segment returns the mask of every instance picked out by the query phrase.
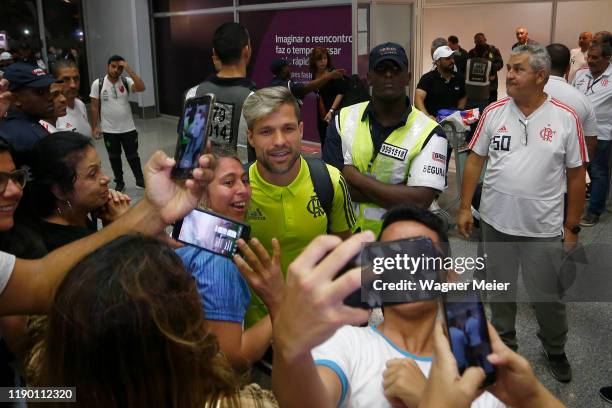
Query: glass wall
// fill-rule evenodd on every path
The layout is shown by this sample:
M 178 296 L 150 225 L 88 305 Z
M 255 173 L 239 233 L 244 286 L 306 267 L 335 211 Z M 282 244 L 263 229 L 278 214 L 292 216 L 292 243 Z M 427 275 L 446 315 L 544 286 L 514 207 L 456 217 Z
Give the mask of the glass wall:
M 155 37 L 157 66 L 158 98 L 159 109 L 161 113 L 175 116 L 179 116 L 185 91 L 203 81 L 210 75 L 214 73 L 214 67 L 212 61 L 212 39 L 215 28 L 227 21 L 233 21 L 233 13 L 222 13 L 205 15 L 176 16 L 155 19 Z
M 20 47 L 23 44 L 34 49 L 40 49 L 41 45 L 38 24 L 36 1 L 32 0 L 2 0 L 2 4 L 0 7 L 0 30 L 6 34 L 7 44 L 7 49 L 16 52 Z
M 42 0 L 42 22 L 39 21 L 39 12 L 36 0 L 2 0 L 0 7 L 0 31 L 6 35 L 7 41 L 7 49 L 14 53 L 17 59 L 25 58 L 46 68 L 58 58 L 70 58 L 75 60 L 79 66 L 81 74 L 82 95 L 87 95 L 88 73 L 86 59 L 81 0 Z M 44 37 L 48 59 L 44 60 L 45 54 L 42 49 L 44 45 L 39 30 L 41 22 L 44 29 Z M 32 55 L 27 55 L 30 51 Z
M 50 70 L 55 60 L 60 59 L 73 59 L 78 65 L 81 77 L 81 86 L 80 93 L 82 97 L 86 97 L 89 93 L 88 88 L 89 81 L 85 50 L 84 31 L 82 15 L 82 6 L 80 0 L 45 0 L 43 3 L 43 15 L 47 48 L 47 57 Z
M 174 12 L 185 11 L 223 7 L 233 7 L 233 0 L 152 0 L 153 10 L 155 13 L 162 12 Z

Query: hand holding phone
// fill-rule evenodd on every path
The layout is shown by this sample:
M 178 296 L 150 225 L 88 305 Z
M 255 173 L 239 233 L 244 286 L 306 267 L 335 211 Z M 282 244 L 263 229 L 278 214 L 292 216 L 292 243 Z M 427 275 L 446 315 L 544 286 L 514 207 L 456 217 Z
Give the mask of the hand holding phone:
M 434 347 L 433 360 L 426 387 L 420 399 L 418 406 L 424 408 L 436 408 L 441 407 L 466 408 L 470 407 L 472 403 L 483 391 L 481 385 L 485 376 L 483 369 L 469 368 L 460 377 L 455 358 L 449 346 L 449 340 L 445 337 L 442 323 L 438 321 L 435 326 L 433 335 Z
M 198 164 L 198 159 L 205 149 L 212 113 L 212 107 L 215 98 L 213 94 L 207 94 L 201 97 L 191 98 L 186 101 L 183 114 L 179 123 L 178 136 L 175 155 L 176 165 L 172 172 L 173 178 L 185 179 L 191 177 L 192 171 Z
M 482 385 L 486 386 L 495 382 L 495 367 L 488 361 L 487 356 L 492 352 L 484 306 L 477 292 L 470 291 L 447 292 L 444 302 L 445 317 L 450 344 L 457 363 L 458 372 L 462 374 L 469 367 L 475 366 L 483 368 L 486 377 Z

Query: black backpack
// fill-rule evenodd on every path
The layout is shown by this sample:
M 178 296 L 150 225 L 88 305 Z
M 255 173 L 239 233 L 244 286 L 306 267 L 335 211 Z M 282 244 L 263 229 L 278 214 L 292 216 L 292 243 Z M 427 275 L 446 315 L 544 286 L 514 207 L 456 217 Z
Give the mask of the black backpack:
M 343 84 L 345 89 L 345 93 L 340 107 L 344 107 L 367 101 L 371 99 L 369 87 L 366 81 L 358 76 L 356 73 L 350 76 L 343 75 Z

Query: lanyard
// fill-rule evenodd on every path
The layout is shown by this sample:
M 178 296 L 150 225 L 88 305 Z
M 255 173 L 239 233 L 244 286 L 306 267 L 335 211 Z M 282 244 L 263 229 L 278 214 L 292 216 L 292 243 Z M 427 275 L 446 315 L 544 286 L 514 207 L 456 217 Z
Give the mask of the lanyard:
M 587 85 L 586 94 L 590 91 L 589 90 L 594 94 L 595 93 L 593 89 L 593 88 L 603 77 L 603 75 L 601 75 L 601 76 L 592 82 L 592 85 L 591 83 L 591 79 L 589 79 L 589 81 Z

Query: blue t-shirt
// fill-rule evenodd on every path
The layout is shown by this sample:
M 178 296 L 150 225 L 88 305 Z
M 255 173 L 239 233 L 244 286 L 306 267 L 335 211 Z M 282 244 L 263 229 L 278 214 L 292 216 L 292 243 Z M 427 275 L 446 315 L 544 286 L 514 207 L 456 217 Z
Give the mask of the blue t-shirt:
M 231 259 L 191 246 L 186 246 L 176 251 L 183 261 L 186 269 L 195 278 L 198 291 L 203 301 L 205 318 L 209 320 L 216 320 L 243 323 L 247 307 L 250 301 L 250 293 L 248 285 Z

